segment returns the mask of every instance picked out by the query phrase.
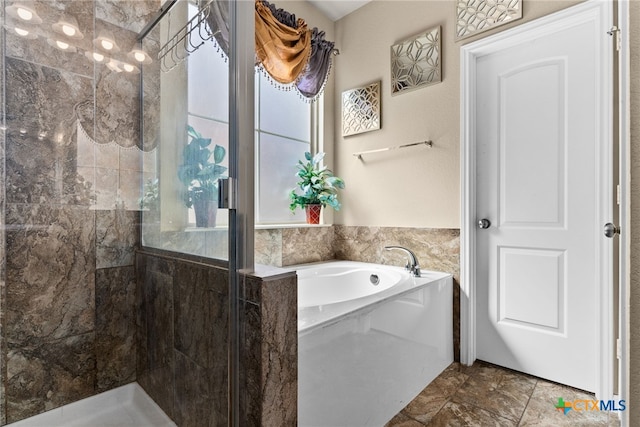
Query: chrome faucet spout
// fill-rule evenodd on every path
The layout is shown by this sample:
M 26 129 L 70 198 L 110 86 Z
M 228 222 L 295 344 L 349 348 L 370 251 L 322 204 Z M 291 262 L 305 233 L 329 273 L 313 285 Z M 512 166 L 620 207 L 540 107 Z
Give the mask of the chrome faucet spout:
M 395 249 L 403 251 L 408 255 L 408 261 L 405 267 L 409 271 L 416 277 L 420 277 L 420 268 L 419 263 L 415 254 L 415 253 L 405 247 L 399 246 L 390 245 L 383 248 L 386 250 L 391 250 Z

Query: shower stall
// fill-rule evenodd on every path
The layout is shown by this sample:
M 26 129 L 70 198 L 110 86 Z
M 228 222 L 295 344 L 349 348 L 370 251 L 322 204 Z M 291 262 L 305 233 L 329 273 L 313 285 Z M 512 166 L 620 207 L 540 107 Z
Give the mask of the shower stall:
M 269 424 L 269 420 L 296 420 L 296 310 L 295 273 L 254 270 L 254 148 L 253 101 L 254 67 L 253 2 L 131 1 L 5 0 L 0 11 L 4 25 L 0 40 L 2 139 L 0 207 L 0 425 L 11 424 L 136 382 L 178 426 Z M 216 171 L 228 178 L 231 201 L 207 213 L 216 223 L 196 224 L 196 204 L 186 201 L 190 188 L 184 181 L 185 145 L 209 149 Z M 222 8 L 228 46 L 225 67 L 203 73 L 209 46 L 196 53 L 199 44 L 211 37 L 202 26 L 193 28 L 211 5 Z M 197 96 L 204 88 L 213 88 L 223 110 L 207 111 L 207 99 Z M 277 379 L 269 369 L 279 369 Z M 271 355 L 278 363 L 267 364 Z

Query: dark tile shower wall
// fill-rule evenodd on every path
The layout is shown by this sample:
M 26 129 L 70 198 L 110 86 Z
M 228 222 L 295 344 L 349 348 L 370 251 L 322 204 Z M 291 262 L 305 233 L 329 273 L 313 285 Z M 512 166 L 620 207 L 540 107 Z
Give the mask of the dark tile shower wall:
M 137 381 L 163 410 L 181 427 L 194 426 L 226 426 L 227 414 L 228 320 L 228 272 L 221 268 L 165 255 L 161 256 L 147 253 L 139 253 L 137 259 L 138 288 L 137 359 Z
M 139 76 L 112 73 L 104 64 L 94 64 L 83 55 L 100 29 L 110 29 L 125 52 L 133 46 L 138 32 L 159 7 L 159 0 L 128 1 L 114 0 L 40 0 L 28 2 L 44 20 L 36 40 L 24 40 L 8 29 L 2 32 L 0 63 L 6 91 L 0 107 L 8 128 L 1 133 L 0 175 L 6 177 L 0 188 L 1 215 L 0 254 L 0 393 L 0 426 L 135 380 L 135 297 L 134 250 L 138 243 L 138 212 L 116 208 L 95 209 L 96 187 L 85 180 L 78 161 L 78 120 L 88 137 L 99 143 L 115 143 L 123 147 L 134 147 L 139 139 Z M 57 51 L 46 42 L 46 34 L 63 13 L 74 15 L 84 36 L 76 53 Z M 123 169 L 118 176 L 105 176 L 120 181 L 121 188 L 138 188 L 141 183 Z M 2 1 L 2 12 L 12 2 Z
M 163 410 L 181 427 L 210 427 L 227 425 L 228 353 L 229 348 L 228 297 L 228 270 L 208 264 L 209 260 L 153 250 L 148 250 L 137 254 L 138 295 L 137 342 L 137 381 Z M 241 378 L 240 425 L 296 425 L 297 415 L 297 295 L 295 274 L 280 270 L 249 276 L 243 286 L 246 297 L 241 301 Z

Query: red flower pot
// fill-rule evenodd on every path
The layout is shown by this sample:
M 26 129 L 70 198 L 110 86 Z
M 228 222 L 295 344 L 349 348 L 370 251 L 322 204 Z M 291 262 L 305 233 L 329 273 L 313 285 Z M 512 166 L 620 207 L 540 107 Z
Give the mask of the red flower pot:
M 313 204 L 311 205 L 305 205 L 306 219 L 307 224 L 319 224 L 320 222 L 321 211 L 322 205 L 318 204 Z

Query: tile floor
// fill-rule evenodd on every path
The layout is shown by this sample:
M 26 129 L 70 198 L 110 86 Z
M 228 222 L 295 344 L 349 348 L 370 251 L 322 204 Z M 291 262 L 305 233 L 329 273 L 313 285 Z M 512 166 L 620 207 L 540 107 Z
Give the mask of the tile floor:
M 471 368 L 454 362 L 384 427 L 459 426 L 554 426 L 620 426 L 617 413 L 612 411 L 569 411 L 566 415 L 553 407 L 561 396 L 566 402 L 581 399 L 594 400 L 594 396 L 585 392 L 483 362 L 476 362 Z

